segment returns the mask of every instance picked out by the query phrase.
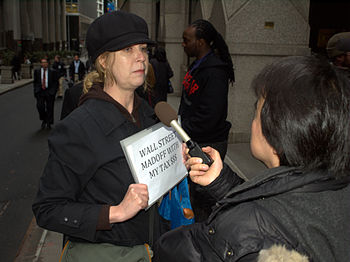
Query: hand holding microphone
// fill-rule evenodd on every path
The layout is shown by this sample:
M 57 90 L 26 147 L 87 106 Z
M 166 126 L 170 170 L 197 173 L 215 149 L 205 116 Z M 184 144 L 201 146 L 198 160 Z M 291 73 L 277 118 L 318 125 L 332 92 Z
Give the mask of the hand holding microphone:
M 210 167 L 213 162 L 213 161 L 210 156 L 203 152 L 199 145 L 195 142 L 191 140 L 191 139 L 188 135 L 182 128 L 179 124 L 177 120 L 177 115 L 174 109 L 167 103 L 162 101 L 162 102 L 157 103 L 154 109 L 157 116 L 163 124 L 164 124 L 169 127 L 172 126 L 186 144 L 189 149 L 189 155 L 193 157 L 198 157 L 202 159 L 203 160 L 203 164 L 207 164 Z

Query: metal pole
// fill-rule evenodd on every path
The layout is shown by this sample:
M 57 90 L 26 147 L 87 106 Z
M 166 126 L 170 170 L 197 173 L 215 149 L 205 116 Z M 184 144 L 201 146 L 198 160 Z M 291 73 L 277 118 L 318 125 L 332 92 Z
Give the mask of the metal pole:
M 70 36 L 70 23 L 69 14 L 67 17 L 67 36 L 68 44 L 68 48 L 69 52 L 71 50 L 70 41 L 71 41 Z

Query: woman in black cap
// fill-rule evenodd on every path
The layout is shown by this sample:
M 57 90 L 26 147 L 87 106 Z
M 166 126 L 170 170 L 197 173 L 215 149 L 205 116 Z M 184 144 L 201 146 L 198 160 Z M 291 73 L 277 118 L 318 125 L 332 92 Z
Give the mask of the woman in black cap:
M 146 211 L 148 200 L 147 185 L 135 183 L 120 145 L 120 140 L 156 123 L 154 113 L 144 100 L 136 96 L 134 90 L 144 83 L 148 65 L 147 44 L 154 44 L 149 38 L 147 24 L 143 19 L 133 14 L 120 11 L 110 13 L 107 13 L 95 20 L 88 29 L 86 41 L 89 57 L 97 69 L 87 75 L 84 82 L 84 94 L 80 100 L 80 106 L 56 126 L 49 138 L 50 155 L 40 182 L 40 187 L 33 208 L 38 225 L 47 229 L 63 233 L 68 240 L 63 252 L 62 261 L 149 261 L 151 256 L 148 246 L 161 234 L 163 224 L 153 207 Z

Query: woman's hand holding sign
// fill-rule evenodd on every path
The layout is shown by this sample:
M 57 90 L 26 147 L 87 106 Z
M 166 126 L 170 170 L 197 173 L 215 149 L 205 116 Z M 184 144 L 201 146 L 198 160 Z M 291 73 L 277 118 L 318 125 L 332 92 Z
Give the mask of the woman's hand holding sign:
M 128 189 L 122 201 L 119 205 L 110 207 L 110 213 L 109 217 L 110 223 L 122 222 L 127 220 L 135 216 L 140 210 L 145 209 L 148 205 L 149 195 L 147 185 L 143 184 L 131 184 Z

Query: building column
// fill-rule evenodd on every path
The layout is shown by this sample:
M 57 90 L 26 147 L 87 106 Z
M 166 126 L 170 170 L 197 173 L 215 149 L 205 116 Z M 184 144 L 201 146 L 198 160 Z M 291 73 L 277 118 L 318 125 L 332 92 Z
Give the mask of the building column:
M 56 37 L 56 26 L 58 23 L 55 10 L 55 1 L 53 0 L 51 0 L 47 2 L 48 6 L 48 20 L 47 18 L 48 24 L 49 42 L 50 49 L 56 49 L 55 46 L 57 40 Z
M 174 1 L 160 0 L 160 13 L 159 24 L 158 39 L 157 39 L 160 43 L 164 43 L 167 54 L 168 61 L 172 68 L 174 72 L 174 76 L 171 80 L 174 88 L 174 94 L 180 95 L 181 94 L 183 78 L 187 70 L 187 57 L 183 50 L 182 43 L 182 36 L 184 29 L 188 26 L 189 8 L 189 1 L 184 0 Z
M 20 19 L 21 21 L 20 10 L 20 4 L 19 0 L 13 0 L 12 2 L 11 0 L 12 9 L 11 16 L 8 18 L 12 20 L 13 30 L 13 36 L 14 40 L 20 40 L 22 31 L 21 30 L 21 24 Z
M 31 19 L 32 28 L 35 36 L 35 38 L 39 38 L 42 39 L 43 37 L 43 30 L 42 9 L 42 5 L 40 1 L 33 0 L 29 0 L 29 4 L 31 8 L 30 7 L 29 15 Z
M 19 0 L 3 0 L 2 3 L 2 8 L 3 6 L 2 13 L 3 17 L 2 20 L 3 24 L 2 27 L 4 31 L 4 40 L 6 46 L 7 44 L 9 48 L 17 51 L 17 40 L 21 40 L 21 30 L 20 19 L 17 19 L 20 17 L 19 6 Z
M 66 23 L 66 7 L 65 0 L 60 0 L 61 18 L 61 34 L 60 38 L 62 41 L 62 49 L 66 49 L 67 36 Z
M 42 36 L 44 47 L 44 49 L 47 49 L 48 45 L 50 42 L 49 27 L 48 10 L 48 0 L 42 0 L 41 4 L 42 6 Z
M 62 39 L 61 38 L 61 31 L 62 23 L 61 18 L 62 20 L 61 12 L 62 12 L 60 4 L 60 0 L 54 0 L 55 22 L 55 48 L 56 50 L 60 50 L 61 48 Z
M 42 5 L 40 1 L 34 0 L 28 0 L 28 10 L 30 19 L 31 27 L 31 32 L 32 30 L 34 36 L 33 51 L 38 51 L 43 49 L 43 30 L 42 9 Z

